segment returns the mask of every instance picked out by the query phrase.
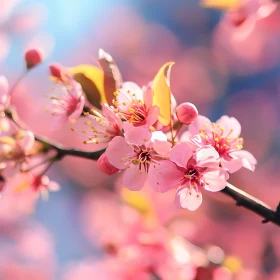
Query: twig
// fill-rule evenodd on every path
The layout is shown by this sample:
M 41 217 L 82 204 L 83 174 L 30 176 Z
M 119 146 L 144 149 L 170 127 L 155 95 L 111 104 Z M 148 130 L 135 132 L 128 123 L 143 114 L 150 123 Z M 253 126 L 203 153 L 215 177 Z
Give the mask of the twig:
M 280 207 L 277 207 L 277 208 L 276 212 L 267 205 L 261 201 L 254 197 L 241 190 L 230 184 L 229 184 L 220 192 L 222 192 L 227 195 L 234 199 L 236 201 L 236 205 L 239 206 L 243 207 L 255 213 L 264 218 L 265 219 L 261 222 L 264 223 L 271 222 L 279 226 L 280 226 L 280 211 L 278 211 Z
M 56 160 L 59 160 L 68 155 L 71 156 L 79 157 L 94 160 L 98 160 L 99 157 L 103 154 L 105 150 L 101 150 L 93 152 L 84 151 L 82 150 L 65 148 L 63 145 L 53 141 L 45 137 L 41 137 L 37 135 L 35 135 L 35 140 L 41 143 L 46 147 L 54 149 L 57 153 Z M 11 108 L 9 108 L 5 110 L 5 112 L 6 116 L 12 120 L 17 126 L 24 130 L 26 130 L 26 128 L 24 124 L 22 124 L 18 118 L 15 110 Z

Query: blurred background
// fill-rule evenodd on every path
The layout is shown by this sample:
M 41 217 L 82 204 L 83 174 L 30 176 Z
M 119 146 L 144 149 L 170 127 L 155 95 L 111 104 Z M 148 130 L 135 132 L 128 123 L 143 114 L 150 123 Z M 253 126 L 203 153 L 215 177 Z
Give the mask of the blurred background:
M 200 114 L 205 115 L 214 121 L 224 114 L 237 117 L 242 126 L 242 136 L 245 140 L 244 148 L 254 154 L 258 161 L 255 173 L 242 170 L 231 176 L 229 182 L 276 208 L 280 200 L 279 169 L 280 136 L 279 113 L 280 95 L 280 9 L 270 7 L 271 1 L 250 1 L 263 3 L 265 16 L 258 20 L 254 18 L 255 8 L 248 14 L 236 17 L 229 16 L 226 11 L 201 7 L 196 0 L 179 0 L 171 2 L 167 0 L 108 0 L 102 1 L 80 0 L 0 0 L 0 74 L 7 76 L 12 85 L 24 69 L 23 52 L 30 47 L 41 47 L 46 55 L 44 63 L 32 71 L 17 89 L 13 101 L 21 117 L 35 133 L 47 136 L 68 146 L 92 150 L 99 147 L 82 144 L 82 139 L 71 131 L 68 125 L 58 130 L 54 129 L 48 109 L 49 103 L 48 96 L 52 86 L 49 80 L 48 64 L 55 61 L 69 67 L 80 64 L 96 64 L 98 49 L 102 48 L 113 56 L 122 72 L 125 81 L 133 81 L 143 86 L 153 79 L 159 68 L 167 61 L 175 61 L 171 76 L 171 89 L 178 102 L 189 101 L 196 105 Z M 171 194 L 157 194 L 144 190 L 141 199 L 132 197 L 115 186 L 119 176 L 108 177 L 98 170 L 95 162 L 73 158 L 65 158 L 60 164 L 56 164 L 49 172 L 50 177 L 61 185 L 61 191 L 50 195 L 48 202 L 39 200 L 33 215 L 12 215 L 13 210 L 0 202 L 0 225 L 1 229 L 0 280 L 45 279 L 182 279 L 215 280 L 238 279 L 250 280 L 267 279 L 275 280 L 280 279 L 280 229 L 272 224 L 261 224 L 261 218 L 244 209 L 236 207 L 232 201 L 221 193 L 204 195 L 204 204 L 195 212 L 182 211 L 174 208 Z M 187 242 L 187 250 L 192 260 L 192 271 L 180 278 L 171 273 L 165 277 L 156 275 L 120 276 L 116 273 L 93 278 L 101 271 L 109 271 L 109 266 L 104 268 L 101 264 L 107 257 L 109 245 L 103 239 L 110 238 L 114 242 L 125 236 L 122 215 L 116 223 L 116 213 L 138 209 L 144 207 L 147 211 L 147 201 L 153 201 L 153 212 L 160 224 Z M 14 223 L 11 228 L 7 226 L 11 219 Z M 18 260 L 18 256 L 25 258 L 23 262 Z M 121 209 L 129 204 L 131 209 Z M 119 203 L 119 196 L 125 202 Z

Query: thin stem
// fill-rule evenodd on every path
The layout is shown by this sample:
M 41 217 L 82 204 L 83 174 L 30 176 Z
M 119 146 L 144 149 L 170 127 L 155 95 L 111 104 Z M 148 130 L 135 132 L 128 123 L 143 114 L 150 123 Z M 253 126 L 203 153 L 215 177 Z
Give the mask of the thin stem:
M 14 84 L 11 88 L 9 94 L 9 102 L 10 100 L 20 82 L 23 80 L 28 72 L 28 70 L 25 70 L 17 79 Z M 10 103 L 8 102 L 7 102 L 8 105 Z
M 278 206 L 276 212 L 263 202 L 230 184 L 227 184 L 227 185 L 221 192 L 232 198 L 236 201 L 236 205 L 239 206 L 243 207 L 255 213 L 264 218 L 265 219 L 261 222 L 264 223 L 271 222 L 279 226 L 280 226 L 280 203 Z
M 22 169 L 21 172 L 28 172 L 40 166 L 49 162 L 54 162 L 56 160 L 56 156 L 52 156 L 54 157 L 44 159 L 43 161 L 37 163 L 32 166 L 28 167 L 30 168 Z
M 105 150 L 101 150 L 93 152 L 84 151 L 82 150 L 65 148 L 64 146 L 45 137 L 42 137 L 35 135 L 35 140 L 41 143 L 46 147 L 50 149 L 54 149 L 57 153 L 55 159 L 58 160 L 62 159 L 63 157 L 68 155 L 71 156 L 79 157 L 94 160 L 98 160 L 99 157 L 103 154 Z M 15 110 L 11 108 L 9 108 L 5 110 L 5 112 L 6 116 L 12 120 L 18 127 L 24 130 L 27 130 L 25 125 L 21 122 L 20 121 L 17 115 Z

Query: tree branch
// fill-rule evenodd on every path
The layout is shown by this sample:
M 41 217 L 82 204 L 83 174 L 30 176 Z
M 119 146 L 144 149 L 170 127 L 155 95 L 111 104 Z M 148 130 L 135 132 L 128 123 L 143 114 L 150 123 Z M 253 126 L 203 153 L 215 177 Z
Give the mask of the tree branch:
M 103 154 L 105 150 L 104 149 L 102 150 L 91 152 L 81 150 L 65 148 L 64 146 L 45 137 L 42 137 L 35 135 L 35 140 L 43 144 L 44 146 L 49 147 L 57 151 L 57 159 L 61 159 L 65 156 L 67 155 L 84 158 L 86 159 L 97 160 Z M 5 110 L 5 115 L 10 119 L 19 127 L 24 130 L 27 130 L 24 124 L 21 123 L 19 119 L 15 110 L 11 108 L 9 108 Z
M 237 206 L 241 206 L 251 211 L 264 218 L 265 219 L 261 222 L 264 223 L 271 222 L 279 226 L 280 226 L 280 207 L 278 206 L 276 212 L 267 205 L 261 201 L 241 190 L 237 188 L 230 184 L 227 184 L 227 185 L 221 192 L 229 196 L 235 200 Z
M 280 203 L 276 211 L 275 211 L 267 205 L 261 201 L 241 190 L 237 188 L 230 184 L 226 184 L 228 185 L 220 192 L 222 192 L 236 201 L 236 206 L 241 206 L 251 211 L 264 218 L 263 223 L 271 222 L 279 226 L 280 226 Z M 46 138 L 35 135 L 35 139 L 39 142 L 43 144 L 44 146 L 49 147 L 57 151 L 57 159 L 60 159 L 67 155 L 72 156 L 93 160 L 97 160 L 104 152 L 104 149 L 99 151 L 93 152 L 84 151 L 75 149 L 69 149 L 58 143 L 52 141 Z M 20 122 L 18 118 L 15 110 L 10 108 L 5 110 L 5 115 L 9 118 L 22 129 L 26 129 L 24 125 Z

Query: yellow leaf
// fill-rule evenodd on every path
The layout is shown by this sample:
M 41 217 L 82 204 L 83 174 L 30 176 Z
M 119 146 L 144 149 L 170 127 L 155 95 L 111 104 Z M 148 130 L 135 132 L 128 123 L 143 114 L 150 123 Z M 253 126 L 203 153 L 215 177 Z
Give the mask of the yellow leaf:
M 124 201 L 131 206 L 141 212 L 148 214 L 152 211 L 151 204 L 145 194 L 141 192 L 134 192 L 129 190 L 125 188 L 123 188 L 121 195 Z
M 153 96 L 153 105 L 155 105 L 159 106 L 160 110 L 160 114 L 158 118 L 159 122 L 166 126 L 170 125 L 171 119 L 171 101 L 170 80 L 170 74 L 171 68 L 174 63 L 175 62 L 168 62 L 162 66 L 156 75 L 154 79 L 152 84 Z
M 70 69 L 70 71 L 73 75 L 76 81 L 80 83 L 82 87 L 84 92 L 86 95 L 89 102 L 96 107 L 100 109 L 101 107 L 100 103 L 103 102 L 103 103 L 107 103 L 105 95 L 103 82 L 104 78 L 104 75 L 102 70 L 95 66 L 89 65 L 80 65 Z
M 205 7 L 217 9 L 228 10 L 234 9 L 238 8 L 241 4 L 241 0 L 202 0 L 201 3 L 202 6 Z

